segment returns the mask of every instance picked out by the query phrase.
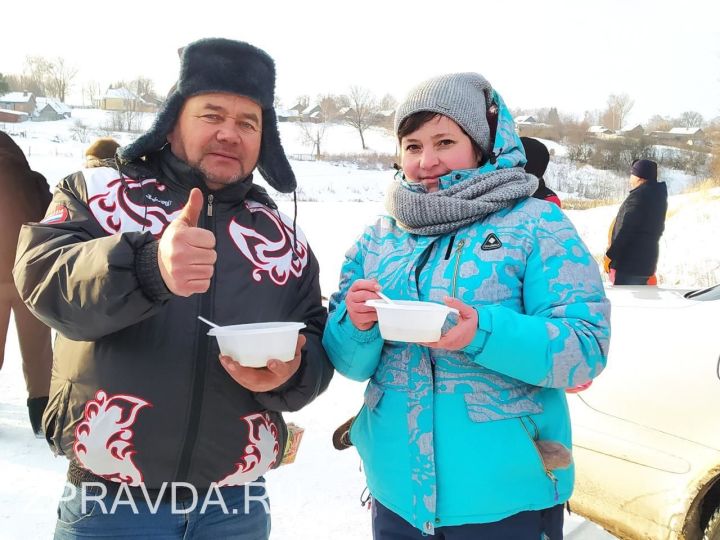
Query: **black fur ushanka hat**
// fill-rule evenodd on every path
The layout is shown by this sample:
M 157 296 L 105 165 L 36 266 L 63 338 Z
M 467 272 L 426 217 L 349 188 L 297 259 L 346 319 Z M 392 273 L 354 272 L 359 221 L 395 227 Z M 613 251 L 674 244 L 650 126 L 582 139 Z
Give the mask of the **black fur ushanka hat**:
M 245 96 L 257 102 L 262 107 L 262 138 L 257 168 L 271 186 L 280 192 L 291 193 L 296 187 L 296 180 L 281 144 L 274 107 L 275 67 L 272 58 L 264 51 L 244 42 L 218 38 L 207 38 L 193 42 L 182 50 L 180 74 L 176 85 L 164 103 L 151 128 L 134 142 L 120 149 L 119 154 L 122 160 L 128 162 L 160 149 L 167 143 L 167 136 L 173 129 L 186 99 L 200 93 L 225 92 Z

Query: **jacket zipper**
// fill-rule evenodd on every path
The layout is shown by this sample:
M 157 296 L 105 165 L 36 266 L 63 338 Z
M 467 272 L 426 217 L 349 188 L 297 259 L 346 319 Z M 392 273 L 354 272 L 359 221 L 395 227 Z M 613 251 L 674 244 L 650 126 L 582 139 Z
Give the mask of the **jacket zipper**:
M 456 257 L 455 266 L 452 284 L 452 297 L 456 297 L 457 289 L 457 281 L 459 270 L 461 255 L 463 248 L 465 244 L 465 238 L 460 239 L 457 245 Z
M 557 502 L 559 498 L 558 485 L 557 487 L 558 482 L 557 478 L 552 471 L 548 469 L 535 441 L 537 441 L 535 437 L 531 436 L 522 418 L 518 418 L 524 430 L 537 454 L 546 475 L 553 484 L 555 502 Z M 537 427 L 532 419 L 528 418 L 533 424 L 537 436 L 538 436 Z
M 188 420 L 185 439 L 178 467 L 177 478 L 181 481 L 187 481 L 193 454 L 197 440 L 201 415 L 207 367 L 210 360 L 208 356 L 210 339 L 203 330 L 202 325 L 196 324 L 196 330 L 199 336 L 193 367 L 193 379 L 190 400 L 190 414 Z M 200 312 L 213 320 L 214 294 L 215 280 L 211 279 L 210 289 L 200 297 Z M 215 220 L 204 218 L 202 227 L 215 233 Z M 214 197 L 211 193 L 206 200 L 208 205 L 206 214 L 208 218 L 213 216 L 213 203 Z

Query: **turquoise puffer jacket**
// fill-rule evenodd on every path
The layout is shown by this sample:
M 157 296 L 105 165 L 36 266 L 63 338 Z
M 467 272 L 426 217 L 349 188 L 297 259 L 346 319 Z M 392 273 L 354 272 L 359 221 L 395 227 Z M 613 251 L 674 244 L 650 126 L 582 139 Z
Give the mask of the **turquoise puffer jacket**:
M 556 205 L 528 197 L 454 233 L 437 236 L 418 236 L 401 229 L 391 216 L 380 217 L 347 252 L 338 292 L 333 295 L 323 343 L 337 371 L 359 382 L 369 379 L 363 405 L 349 433 L 364 463 L 368 486 L 375 499 L 429 535 L 436 527 L 496 521 L 521 511 L 544 509 L 566 501 L 572 493 L 574 468 L 547 470 L 534 442 L 549 439 L 571 448 L 571 429 L 564 389 L 589 381 L 600 373 L 606 362 L 609 344 L 609 303 L 605 296 L 597 265 L 564 213 Z M 383 341 L 377 325 L 366 331 L 356 329 L 347 315 L 344 298 L 355 279 L 376 279 L 390 298 L 441 302 L 445 295 L 455 296 L 478 311 L 479 327 L 473 342 L 461 351 L 433 350 L 417 344 Z M 477 170 L 455 171 L 440 179 L 440 189 L 497 168 L 521 166 L 525 160 L 509 114 L 496 93 L 500 111 L 495 147 L 497 159 Z M 451 314 L 444 331 L 456 322 Z

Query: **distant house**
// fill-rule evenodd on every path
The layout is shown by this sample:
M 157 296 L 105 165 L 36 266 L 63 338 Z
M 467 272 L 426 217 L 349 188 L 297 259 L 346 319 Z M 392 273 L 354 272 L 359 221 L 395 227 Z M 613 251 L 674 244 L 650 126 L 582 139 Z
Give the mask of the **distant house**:
M 29 92 L 11 92 L 0 96 L 0 108 L 13 111 L 21 111 L 31 115 L 35 110 L 36 106 L 34 93 Z
M 72 111 L 70 107 L 55 98 L 37 97 L 36 100 L 36 109 L 32 116 L 32 120 L 37 121 L 53 121 L 65 119 L 71 117 Z
M 384 127 L 392 130 L 395 114 L 395 109 L 385 109 L 377 112 L 375 116 L 375 121 L 376 125 Z
M 587 133 L 593 135 L 609 135 L 614 133 L 613 130 L 601 125 L 595 125 L 588 128 Z
M 153 94 L 144 94 L 140 96 L 143 101 L 155 110 L 151 112 L 155 112 L 164 104 L 164 99 L 160 98 Z
M 127 111 L 150 112 L 155 112 L 156 108 L 152 104 L 148 103 L 142 98 L 127 88 L 120 87 L 118 88 L 109 88 L 105 95 L 101 97 L 98 104 L 100 109 L 112 111 Z
M 276 111 L 276 115 L 279 122 L 290 122 L 297 121 L 300 117 L 300 113 L 295 109 L 281 109 L 277 108 Z
M 671 129 L 669 133 L 690 145 L 704 143 L 707 139 L 704 131 L 700 128 L 683 128 L 677 127 Z
M 636 125 L 631 127 L 631 126 L 626 127 L 619 130 L 618 134 L 624 137 L 642 137 L 644 134 L 644 129 L 640 123 Z
M 677 127 L 672 129 L 669 131 L 654 131 L 649 136 L 660 141 L 672 142 L 690 145 L 706 144 L 707 138 L 705 132 L 700 128 L 681 128 Z
M 352 107 L 346 106 L 348 107 L 343 107 L 338 110 L 337 115 L 338 118 L 344 118 L 351 114 L 352 113 L 354 109 Z
M 585 133 L 586 137 L 590 138 L 599 139 L 611 139 L 617 137 L 616 133 L 612 130 L 602 125 L 595 125 L 589 127 Z
M 29 114 L 23 111 L 18 111 L 0 108 L 0 122 L 7 123 L 18 123 L 23 122 L 29 119 Z
M 517 133 L 521 136 L 532 137 L 547 137 L 553 129 L 552 125 L 540 122 L 539 122 L 531 115 L 523 115 L 515 118 L 515 125 Z
M 299 114 L 308 106 L 301 102 L 297 102 L 294 106 L 287 110 L 291 111 L 295 111 Z
M 310 105 L 300 112 L 301 121 L 309 121 L 315 123 L 320 123 L 324 120 L 321 107 L 318 105 Z

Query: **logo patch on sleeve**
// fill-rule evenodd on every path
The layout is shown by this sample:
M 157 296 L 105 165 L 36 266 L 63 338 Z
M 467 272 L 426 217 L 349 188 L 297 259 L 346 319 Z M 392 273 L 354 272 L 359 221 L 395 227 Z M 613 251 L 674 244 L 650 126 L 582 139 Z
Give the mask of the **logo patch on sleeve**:
M 498 237 L 494 233 L 490 233 L 485 239 L 481 246 L 481 250 L 494 250 L 500 248 L 502 244 Z
M 43 224 L 55 224 L 64 222 L 69 219 L 69 211 L 65 205 L 57 205 L 53 213 L 44 218 L 41 222 Z

